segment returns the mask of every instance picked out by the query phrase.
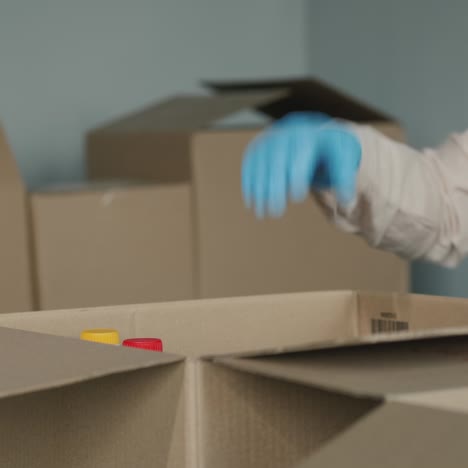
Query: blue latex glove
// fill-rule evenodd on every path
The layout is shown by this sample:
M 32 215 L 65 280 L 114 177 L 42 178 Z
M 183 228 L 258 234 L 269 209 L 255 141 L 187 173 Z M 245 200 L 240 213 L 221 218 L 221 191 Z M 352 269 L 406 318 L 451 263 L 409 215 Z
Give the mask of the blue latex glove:
M 361 159 L 361 146 L 356 136 L 347 128 L 322 114 L 308 113 L 293 113 L 280 120 L 253 141 L 249 146 L 245 155 L 242 167 L 242 190 L 245 201 L 249 208 L 254 207 L 258 217 L 262 217 L 266 214 L 276 217 L 283 215 L 286 209 L 288 201 L 299 202 L 304 200 L 312 190 L 330 189 L 334 191 L 340 204 L 346 205 L 354 199 L 355 195 L 357 174 Z

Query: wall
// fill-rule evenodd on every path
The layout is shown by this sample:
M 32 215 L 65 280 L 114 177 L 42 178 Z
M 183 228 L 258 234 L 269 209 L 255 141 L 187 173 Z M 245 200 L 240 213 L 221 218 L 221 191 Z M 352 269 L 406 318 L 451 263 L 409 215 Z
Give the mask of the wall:
M 82 156 L 82 136 L 86 130 L 112 117 L 147 104 L 173 92 L 195 90 L 197 81 L 204 78 L 255 77 L 292 74 L 302 74 L 306 69 L 304 0 L 83 0 L 71 2 L 60 0 L 2 0 L 0 10 L 0 49 L 1 69 L 0 92 L 0 117 L 6 127 L 22 170 L 30 186 L 53 182 L 79 179 L 83 173 Z
M 327 78 L 346 89 L 386 110 L 402 120 L 408 129 L 411 143 L 418 147 L 437 144 L 443 140 L 449 132 L 468 129 L 468 29 L 466 25 L 468 14 L 468 2 L 464 0 L 452 0 L 446 3 L 436 0 L 309 0 L 307 4 L 309 56 L 308 68 L 311 73 Z M 463 296 L 468 297 L 468 262 L 454 271 L 416 263 L 413 269 L 413 289 L 417 292 Z
M 56 181 L 74 180 L 82 176 L 82 138 L 84 131 L 107 119 L 173 92 L 194 90 L 200 78 L 249 77 L 311 73 L 328 79 L 401 118 L 408 128 L 411 142 L 417 146 L 437 144 L 450 131 L 468 128 L 468 63 L 466 59 L 468 3 L 464 0 L 451 0 L 449 6 L 435 0 L 297 0 L 84 0 L 72 2 L 57 0 L 2 0 L 0 11 L 0 116 L 10 136 L 22 170 L 30 186 Z M 468 267 L 467 263 L 454 272 L 419 264 L 414 267 L 414 290 L 424 292 L 468 296 Z

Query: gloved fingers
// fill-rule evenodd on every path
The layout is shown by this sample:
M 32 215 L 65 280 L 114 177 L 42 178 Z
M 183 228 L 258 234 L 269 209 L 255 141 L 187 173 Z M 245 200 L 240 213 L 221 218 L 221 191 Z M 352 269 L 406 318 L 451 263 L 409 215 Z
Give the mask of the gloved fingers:
M 269 166 L 268 162 L 269 154 L 271 154 L 271 147 L 269 141 L 264 141 L 264 143 L 259 145 L 256 156 L 254 160 L 253 171 L 252 170 L 253 177 L 252 181 L 253 185 L 253 204 L 257 218 L 263 218 L 265 215 L 268 192 L 268 182 Z
M 269 130 L 257 136 L 248 146 L 242 163 L 241 176 L 241 186 L 243 195 L 246 205 L 250 208 L 257 206 L 257 201 L 261 201 L 259 193 L 264 193 L 259 190 L 258 185 L 264 183 L 263 173 L 265 170 L 267 148 L 270 144 L 269 142 L 271 138 Z
M 331 188 L 335 191 L 339 204 L 346 205 L 353 201 L 356 193 L 357 174 L 361 156 L 361 148 L 359 142 L 355 136 L 339 127 L 320 127 L 329 118 L 305 113 L 297 113 L 283 119 L 257 138 L 248 147 L 242 166 L 242 191 L 247 206 L 254 207 L 257 217 L 263 217 L 267 211 L 271 216 L 281 216 L 287 208 L 288 196 L 295 202 L 303 201 L 308 195 L 311 188 L 320 189 Z M 319 124 L 315 127 L 314 122 Z
M 262 217 L 267 209 L 272 216 L 280 216 L 286 209 L 289 187 L 288 183 L 292 178 L 292 163 L 297 157 L 304 145 L 310 146 L 307 141 L 316 126 L 320 126 L 328 122 L 331 118 L 324 114 L 308 112 L 295 112 L 289 114 L 276 122 L 265 132 L 257 137 L 247 148 L 242 164 L 241 173 L 241 187 L 245 204 L 250 208 L 254 207 L 258 217 Z M 293 191 L 293 199 L 303 200 L 307 195 L 308 189 L 304 188 L 308 181 L 303 180 L 298 189 Z M 303 143 L 297 140 L 298 133 L 304 137 Z
M 331 185 L 336 195 L 338 202 L 342 205 L 347 206 L 354 200 L 356 193 L 357 172 L 361 155 L 361 151 L 360 146 L 356 138 L 352 134 L 339 129 L 326 129 L 320 133 L 319 150 L 328 156 L 324 161 L 328 169 Z
M 258 140 L 253 140 L 248 146 L 246 151 L 242 162 L 241 173 L 241 187 L 243 198 L 245 203 L 248 208 L 252 208 L 253 200 L 254 174 L 254 170 L 255 160 L 257 156 Z
M 292 201 L 296 202 L 300 202 L 306 199 L 310 191 L 310 186 L 319 163 L 319 155 L 317 149 L 316 139 L 313 136 L 312 132 L 309 129 L 305 128 L 296 130 L 290 144 L 292 145 L 291 151 L 293 157 L 290 163 L 289 180 L 289 194 Z
M 268 214 L 274 217 L 279 217 L 283 215 L 286 209 L 288 194 L 288 168 L 291 155 L 290 139 L 287 132 L 279 132 L 272 138 L 271 145 L 271 153 L 268 154 L 268 164 L 269 168 L 268 175 L 267 200 L 267 206 Z

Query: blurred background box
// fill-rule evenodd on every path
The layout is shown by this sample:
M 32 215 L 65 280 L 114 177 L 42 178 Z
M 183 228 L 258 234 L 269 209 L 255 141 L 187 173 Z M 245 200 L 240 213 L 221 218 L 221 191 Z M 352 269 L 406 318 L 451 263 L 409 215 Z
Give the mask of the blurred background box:
M 371 249 L 361 240 L 339 232 L 328 223 L 313 199 L 292 207 L 283 219 L 260 222 L 244 208 L 240 193 L 240 170 L 243 151 L 260 129 L 239 125 L 222 127 L 219 122 L 236 113 L 249 110 L 273 119 L 298 110 L 320 111 L 334 116 L 371 124 L 391 137 L 402 141 L 404 133 L 400 125 L 392 118 L 319 81 L 308 80 L 217 83 L 208 85 L 221 92 L 211 96 L 179 95 L 139 111 L 129 113 L 89 133 L 87 141 L 88 172 L 91 179 L 123 178 L 138 179 L 164 184 L 186 183 L 190 185 L 192 201 L 192 234 L 194 250 L 196 297 L 213 297 L 330 289 L 358 289 L 392 291 L 405 291 L 408 286 L 408 264 L 392 255 Z
M 0 252 L 0 313 L 16 311 L 26 311 L 32 309 L 32 279 L 30 267 L 27 203 L 24 184 L 17 167 L 5 134 L 0 126 L 0 207 L 1 229 Z
M 191 298 L 194 294 L 193 287 L 189 189 L 187 185 L 175 184 L 167 186 L 136 185 L 115 183 L 110 185 L 94 184 L 64 187 L 34 193 L 31 197 L 36 271 L 38 308 L 43 309 L 162 301 Z

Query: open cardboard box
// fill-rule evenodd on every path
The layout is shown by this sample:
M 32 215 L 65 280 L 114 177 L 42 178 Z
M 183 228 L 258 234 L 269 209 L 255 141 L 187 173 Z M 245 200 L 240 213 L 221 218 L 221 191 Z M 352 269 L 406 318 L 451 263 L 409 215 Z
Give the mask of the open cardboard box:
M 0 409 L 2 416 L 0 427 L 0 465 L 5 467 L 72 468 L 182 467 L 199 468 L 240 467 L 292 467 L 302 463 L 304 467 L 445 467 L 466 466 L 468 459 L 465 440 L 468 427 L 468 301 L 421 296 L 334 292 L 299 294 L 34 313 L 0 315 Z M 163 338 L 167 353 L 156 353 L 85 342 L 75 339 L 83 328 L 104 326 L 117 328 L 123 337 L 150 335 Z
M 30 261 L 30 244 L 27 201 L 26 196 L 26 190 L 6 136 L 0 125 L 0 208 L 1 230 L 0 255 L 0 313 L 33 310 L 33 296 L 32 277 Z

